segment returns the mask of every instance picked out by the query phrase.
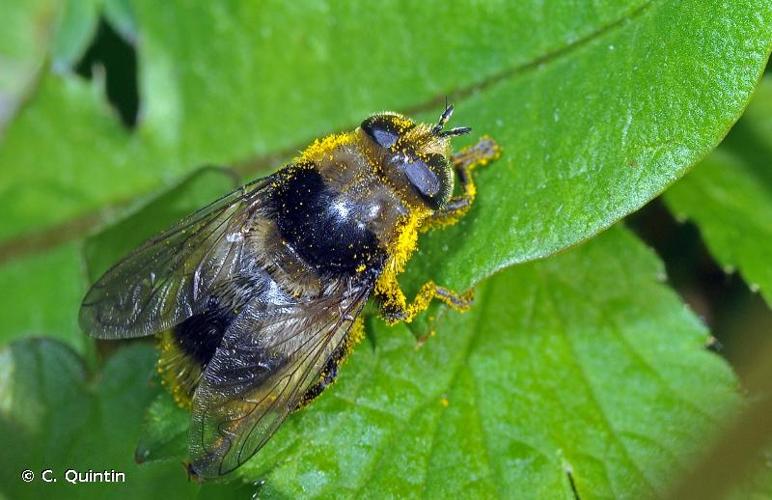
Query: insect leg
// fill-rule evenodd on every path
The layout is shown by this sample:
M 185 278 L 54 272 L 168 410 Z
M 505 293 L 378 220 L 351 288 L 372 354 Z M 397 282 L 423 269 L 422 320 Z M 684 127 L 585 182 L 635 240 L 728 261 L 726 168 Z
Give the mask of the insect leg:
M 492 138 L 484 136 L 474 145 L 466 148 L 453 155 L 451 160 L 460 180 L 463 193 L 452 198 L 444 208 L 434 213 L 421 228 L 425 230 L 440 226 L 454 225 L 469 209 L 475 198 L 477 190 L 472 174 L 475 168 L 486 165 L 500 156 L 501 150 L 497 143 Z
M 304 407 L 317 397 L 329 386 L 335 381 L 339 367 L 347 358 L 354 346 L 364 338 L 364 326 L 363 317 L 359 316 L 356 319 L 350 330 L 346 335 L 345 339 L 341 344 L 329 357 L 318 381 L 306 391 L 297 405 L 294 410 L 298 410 Z
M 399 287 L 398 283 L 393 283 L 387 296 L 380 295 L 381 315 L 387 323 L 392 324 L 399 322 L 410 323 L 416 315 L 426 310 L 433 299 L 437 299 L 457 311 L 467 311 L 472 303 L 472 291 L 459 293 L 438 285 L 431 280 L 422 285 L 412 302 L 408 303 L 403 291 Z

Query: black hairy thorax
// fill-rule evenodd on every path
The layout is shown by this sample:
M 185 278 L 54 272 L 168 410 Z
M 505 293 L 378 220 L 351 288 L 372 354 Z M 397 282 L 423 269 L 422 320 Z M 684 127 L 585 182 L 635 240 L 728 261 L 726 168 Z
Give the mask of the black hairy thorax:
M 273 196 L 272 205 L 279 234 L 301 257 L 308 264 L 322 274 L 354 274 L 365 270 L 372 271 L 379 269 L 385 258 L 385 251 L 380 248 L 377 236 L 367 225 L 367 208 L 348 192 L 337 190 L 326 182 L 318 169 L 301 166 L 279 184 Z

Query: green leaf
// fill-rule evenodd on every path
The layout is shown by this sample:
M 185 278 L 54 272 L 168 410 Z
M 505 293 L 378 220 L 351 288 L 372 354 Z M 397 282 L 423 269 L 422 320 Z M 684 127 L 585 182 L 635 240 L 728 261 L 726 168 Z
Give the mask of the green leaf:
M 52 50 L 53 68 L 57 71 L 69 71 L 84 54 L 89 43 L 96 33 L 98 21 L 99 7 L 101 0 L 65 0 L 64 8 L 55 33 Z
M 147 146 L 128 134 L 121 126 L 114 113 L 105 103 L 102 89 L 69 76 L 48 74 L 41 82 L 34 101 L 22 110 L 7 131 L 5 141 L 0 147 L 0 203 L 7 217 L 0 229 L 0 239 L 66 220 L 74 229 L 70 237 L 82 235 L 83 231 L 76 216 L 84 217 L 84 210 L 96 210 L 108 203 L 131 200 L 141 193 L 146 193 L 158 188 L 159 182 L 177 172 L 161 161 L 146 162 Z
M 77 312 L 86 289 L 86 281 L 81 270 L 81 260 L 80 247 L 72 242 L 55 248 L 45 253 L 35 254 L 9 262 L 0 268 L 0 290 L 4 291 L 4 300 L 0 301 L 0 346 L 12 340 L 29 336 L 43 336 L 57 338 L 67 343 L 73 348 L 80 352 L 84 350 L 87 339 L 77 325 Z
M 772 78 L 765 78 L 746 114 L 725 145 L 712 154 L 665 195 L 666 203 L 679 219 L 691 219 L 697 224 L 710 251 L 728 272 L 738 269 L 753 290 L 760 290 L 768 304 L 772 305 L 772 198 L 772 99 Z
M 45 339 L 26 339 L 6 346 L 0 352 L 0 440 L 6 449 L 14 452 L 0 454 L 0 495 L 9 498 L 38 498 L 52 495 L 57 498 L 189 498 L 217 493 L 219 498 L 244 498 L 246 494 L 238 485 L 231 487 L 208 486 L 204 488 L 187 480 L 184 470 L 179 463 L 154 464 L 150 466 L 139 466 L 133 462 L 133 449 L 137 440 L 144 410 L 159 391 L 158 385 L 150 385 L 150 375 L 154 370 L 155 355 L 149 345 L 135 345 L 122 349 L 106 363 L 97 376 L 89 375 L 77 354 L 59 342 Z M 73 485 L 67 482 L 65 474 L 70 468 L 80 472 L 112 470 L 126 474 L 122 484 L 101 483 Z M 20 475 L 23 469 L 30 469 L 36 476 L 32 483 L 22 482 Z M 46 483 L 41 480 L 41 472 L 49 468 L 56 483 Z
M 43 63 L 50 43 L 52 39 L 59 10 L 59 3 L 54 0 L 6 0 L 3 4 L 3 28 L 0 32 L 0 144 L 3 137 L 3 130 L 6 123 L 14 114 L 21 103 L 34 87 L 35 80 L 43 67 Z
M 266 497 L 383 495 L 443 497 L 455 494 L 476 497 L 507 496 L 505 492 L 522 491 L 537 497 L 571 496 L 569 471 L 581 498 L 661 495 L 677 472 L 695 455 L 738 400 L 736 381 L 725 363 L 705 349 L 707 331 L 663 283 L 663 267 L 654 255 L 624 229 L 616 228 L 575 250 L 542 262 L 514 267 L 490 279 L 477 290 L 477 304 L 468 315 L 447 314 L 434 335 L 420 349 L 406 327 L 389 328 L 373 320 L 374 341 L 361 344 L 340 371 L 338 382 L 305 410 L 291 416 L 263 450 L 236 473 L 245 478 L 266 480 L 261 493 Z
M 103 0 L 103 14 L 113 27 L 128 41 L 136 41 L 137 35 L 137 29 L 136 22 L 130 0 Z
M 184 459 L 188 453 L 188 429 L 190 421 L 190 413 L 176 405 L 169 393 L 165 392 L 157 397 L 147 410 L 146 421 L 138 444 L 135 453 L 135 458 L 140 463 L 172 459 Z

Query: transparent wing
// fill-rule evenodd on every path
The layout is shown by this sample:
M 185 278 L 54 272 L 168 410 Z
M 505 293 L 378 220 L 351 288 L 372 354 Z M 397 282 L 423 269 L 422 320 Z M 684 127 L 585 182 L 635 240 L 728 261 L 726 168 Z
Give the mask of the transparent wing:
M 249 305 L 228 329 L 220 346 L 207 367 L 193 399 L 192 420 L 189 445 L 193 470 L 202 477 L 215 477 L 232 471 L 247 460 L 262 447 L 290 412 L 297 407 L 305 392 L 318 381 L 329 358 L 341 345 L 372 290 L 370 283 L 350 284 L 340 283 L 337 289 L 323 298 L 311 302 L 272 309 L 255 301 Z
M 244 247 L 244 240 L 241 231 L 259 208 L 268 179 L 262 179 L 238 189 L 185 218 L 171 228 L 146 242 L 105 273 L 89 290 L 81 305 L 79 320 L 82 329 L 94 337 L 111 339 L 137 337 L 151 334 L 173 326 L 201 310 L 211 289 L 218 281 L 231 275 L 239 265 Z

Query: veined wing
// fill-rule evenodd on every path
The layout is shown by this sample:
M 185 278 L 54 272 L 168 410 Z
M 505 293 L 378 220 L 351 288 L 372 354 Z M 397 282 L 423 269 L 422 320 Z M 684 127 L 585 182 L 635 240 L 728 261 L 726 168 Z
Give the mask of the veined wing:
M 213 286 L 237 270 L 244 248 L 243 230 L 254 217 L 267 197 L 264 191 L 269 182 L 266 178 L 241 187 L 185 218 L 171 228 L 146 242 L 105 273 L 91 288 L 82 302 L 79 318 L 81 328 L 94 337 L 109 339 L 138 337 L 155 333 L 170 327 L 188 318 L 202 309 Z
M 251 302 L 229 327 L 220 346 L 205 371 L 193 399 L 189 449 L 194 473 L 204 477 L 215 477 L 232 471 L 247 460 L 262 447 L 290 412 L 297 407 L 306 391 L 319 381 L 323 370 L 331 356 L 342 347 L 351 328 L 372 290 L 372 281 L 361 278 L 356 282 L 351 278 L 341 278 L 320 298 L 284 307 L 271 307 L 257 301 Z

